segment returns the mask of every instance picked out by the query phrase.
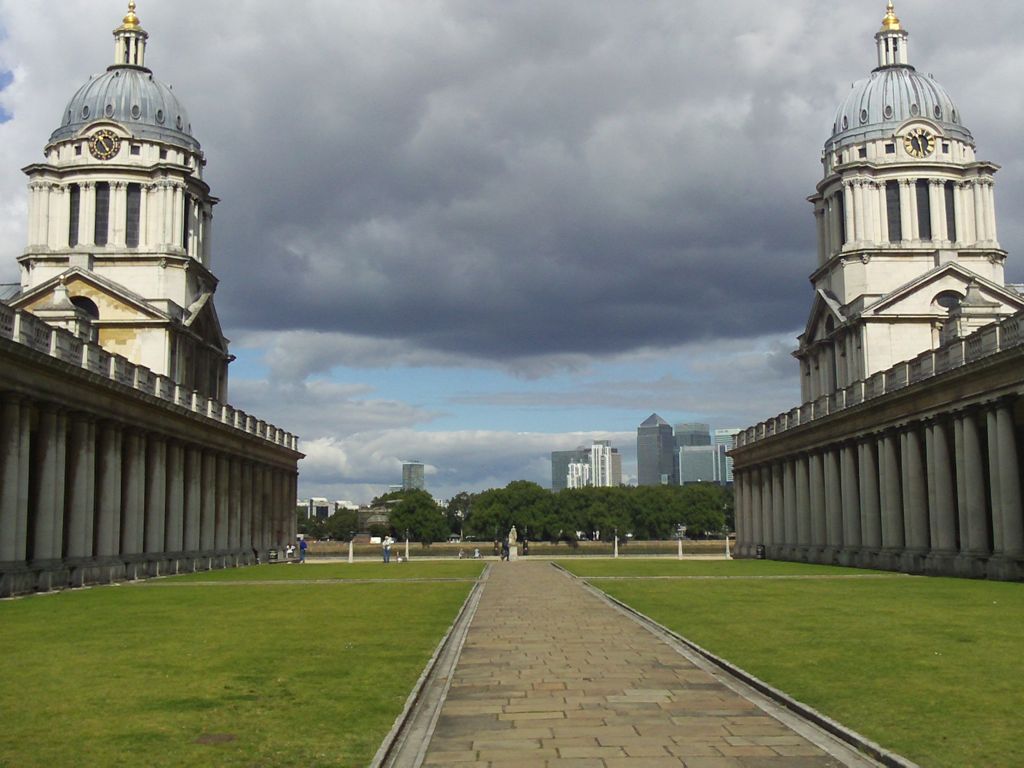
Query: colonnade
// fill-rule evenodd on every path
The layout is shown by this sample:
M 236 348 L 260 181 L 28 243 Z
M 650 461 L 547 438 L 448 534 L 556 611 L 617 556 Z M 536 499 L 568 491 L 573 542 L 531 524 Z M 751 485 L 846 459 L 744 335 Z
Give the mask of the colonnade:
M 927 241 L 952 247 L 945 194 L 946 183 L 952 184 L 955 243 L 963 245 L 996 243 L 997 237 L 994 192 L 994 180 L 990 178 L 959 180 L 932 178 L 921 179 L 928 183 L 930 237 L 922 238 L 916 188 L 917 179 L 880 179 L 866 177 L 845 179 L 839 189 L 820 199 L 815 212 L 818 226 L 819 263 L 823 264 L 847 244 L 864 244 L 872 246 L 892 242 L 889 223 L 886 185 L 889 180 L 899 184 L 900 237 L 898 242 L 902 244 Z
M 0 595 L 43 589 L 245 564 L 295 539 L 296 470 L 294 457 L 283 455 L 277 464 L 256 459 L 257 451 L 246 451 L 240 435 L 237 448 L 217 447 L 199 427 L 189 439 L 141 424 L 122 421 L 12 392 L 0 392 Z
M 945 411 L 923 418 L 849 435 L 755 463 L 744 463 L 742 454 L 734 454 L 738 556 L 807 561 L 953 575 L 1024 578 L 1024 507 L 1022 503 L 1022 431 L 1016 394 Z
M 213 208 L 189 193 L 185 183 L 173 180 L 140 183 L 130 178 L 111 180 L 106 242 L 111 248 L 126 248 L 128 183 L 139 183 L 140 191 L 138 220 L 139 248 L 145 250 L 179 248 L 208 266 L 210 253 L 209 236 Z M 34 180 L 29 186 L 29 247 L 44 247 L 57 251 L 68 248 L 71 242 L 86 248 L 95 247 L 96 195 L 96 181 L 84 180 L 77 183 L 79 190 L 77 232 L 71 232 L 71 184 Z

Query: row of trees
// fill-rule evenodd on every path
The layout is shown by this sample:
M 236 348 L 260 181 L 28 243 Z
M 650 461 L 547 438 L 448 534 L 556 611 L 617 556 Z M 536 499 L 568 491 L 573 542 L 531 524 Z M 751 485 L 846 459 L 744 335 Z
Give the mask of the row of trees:
M 553 493 L 530 481 L 515 481 L 500 489 L 492 489 L 476 494 L 460 492 L 443 508 L 424 490 L 397 491 L 375 498 L 371 505 L 388 507 L 390 530 L 371 531 L 375 536 L 390 532 L 400 539 L 408 532 L 410 539 L 430 544 L 455 533 L 485 541 L 504 537 L 514 523 L 521 537 L 536 540 L 575 540 L 578 531 L 610 541 L 617 532 L 621 537 L 628 533 L 639 539 L 665 539 L 674 536 L 682 525 L 690 538 L 720 535 L 724 528 L 733 529 L 733 499 L 731 490 L 715 484 L 572 489 Z M 325 520 L 309 520 L 300 514 L 298 532 L 316 538 L 347 540 L 357 529 L 356 511 L 340 510 Z

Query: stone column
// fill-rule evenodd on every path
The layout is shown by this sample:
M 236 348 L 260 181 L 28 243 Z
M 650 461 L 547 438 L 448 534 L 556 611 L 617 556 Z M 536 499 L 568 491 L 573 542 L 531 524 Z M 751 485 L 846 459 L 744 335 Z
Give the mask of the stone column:
M 71 559 L 85 559 L 93 556 L 93 526 L 95 514 L 96 437 L 95 422 L 88 414 L 78 412 L 71 414 L 69 421 L 69 439 L 67 459 L 67 496 L 66 505 L 68 518 L 66 535 L 67 543 L 67 557 Z
M 166 480 L 166 511 L 164 551 L 168 553 L 180 553 L 190 549 L 186 544 L 186 537 L 189 533 L 186 515 L 186 483 L 188 479 L 188 460 L 185 447 L 176 441 L 168 441 L 166 449 L 167 457 Z
M 217 455 L 211 451 L 204 450 L 202 454 L 202 479 L 200 487 L 200 550 L 206 553 L 212 552 L 216 546 L 216 516 L 217 486 Z
M 261 554 L 266 547 L 264 516 L 264 491 L 263 468 L 257 464 L 252 466 L 252 533 L 253 545 Z
M 958 421 L 962 435 L 962 446 L 958 440 L 956 461 L 958 466 L 958 476 L 963 475 L 963 499 L 967 525 L 967 537 L 969 544 L 969 555 L 988 555 L 990 551 L 989 539 L 990 535 L 983 462 L 983 455 L 976 414 L 971 411 L 960 414 Z
M 240 492 L 241 515 L 240 520 L 240 546 L 247 558 L 251 555 L 251 551 L 255 545 L 253 530 L 254 497 L 253 490 L 253 466 L 251 462 L 241 461 Z
M 947 233 L 946 214 L 944 188 L 944 181 L 937 179 L 930 179 L 929 184 L 930 216 L 933 242 L 948 241 Z
M 1012 403 L 1004 399 L 995 404 L 993 412 L 995 419 L 995 454 L 990 456 L 990 461 L 996 468 L 998 487 L 999 507 L 994 509 L 994 520 L 1002 527 L 1002 553 L 1008 556 L 1018 557 L 1024 554 L 1024 513 L 1021 496 L 1019 452 L 1013 414 Z
M 22 448 L 29 445 L 28 421 L 22 419 L 22 413 L 28 413 L 28 407 L 19 396 L 5 395 L 0 402 L 0 563 L 16 563 L 26 560 L 27 531 L 28 467 L 22 472 Z
M 928 424 L 928 434 L 927 449 L 928 453 L 929 499 L 932 512 L 930 517 L 931 527 L 931 545 L 933 552 L 951 555 L 956 552 L 956 494 L 954 486 L 954 473 L 946 423 L 937 420 Z
M 910 186 L 911 182 L 905 179 L 899 180 L 900 210 L 902 237 L 902 241 L 911 241 L 917 239 L 916 205 L 913 205 L 916 199 Z
M 984 188 L 983 193 L 986 203 L 985 207 L 987 216 L 986 227 L 988 235 L 990 241 L 996 242 L 998 238 L 997 231 L 997 221 L 995 212 L 994 191 L 994 183 L 992 179 L 988 177 L 983 183 Z
M 795 468 L 796 507 L 797 513 L 797 543 L 801 551 L 801 557 L 806 558 L 811 544 L 811 509 L 808 458 L 806 454 L 801 454 L 796 457 Z
M 184 478 L 184 536 L 183 547 L 184 551 L 194 553 L 199 551 L 202 547 L 202 526 L 203 472 L 203 455 L 201 449 L 193 444 L 183 448 L 185 465 Z
M 126 555 L 137 555 L 143 552 L 145 497 L 145 436 L 135 429 L 127 429 L 123 436 L 123 451 L 121 525 L 121 552 Z
M 99 428 L 99 448 L 96 491 L 97 495 L 97 515 L 95 535 L 95 553 L 97 557 L 108 558 L 116 557 L 119 553 L 120 535 L 122 455 L 122 431 L 120 425 L 108 421 L 102 423 Z
M 826 510 L 826 488 L 824 466 L 824 459 L 822 453 L 816 451 L 809 455 L 809 471 L 811 539 L 812 547 L 818 550 L 815 559 L 821 560 L 823 556 L 822 551 L 827 543 Z
M 847 443 L 840 448 L 840 461 L 842 505 L 842 524 L 844 548 L 851 558 L 849 564 L 854 564 L 854 559 L 859 556 L 862 539 L 862 512 L 860 494 L 860 483 L 858 475 L 858 446 L 854 443 Z
M 750 479 L 750 497 L 751 499 L 750 510 L 753 525 L 751 527 L 753 538 L 752 545 L 755 550 L 758 545 L 764 545 L 762 506 L 761 481 L 761 468 L 754 468 L 749 471 L 748 475 Z
M 920 437 L 916 425 L 911 425 L 901 434 L 901 445 L 902 467 L 904 520 L 906 549 L 913 553 L 920 554 L 930 549 L 927 498 L 927 489 Z
M 991 519 L 992 549 L 993 553 L 1001 553 L 1003 549 L 1002 505 L 1000 474 L 998 457 L 999 453 L 997 416 L 994 408 L 989 408 L 983 413 L 987 424 L 988 466 L 988 477 L 990 501 L 989 507 Z
M 66 417 L 53 405 L 43 405 L 38 410 L 38 427 L 33 448 L 33 460 L 37 469 L 33 486 L 29 492 L 35 503 L 32 509 L 34 513 L 33 528 L 34 535 L 33 560 L 40 561 L 59 560 L 63 554 L 63 532 L 65 489 L 66 431 Z
M 768 465 L 761 468 L 760 472 L 761 482 L 760 492 L 761 498 L 762 536 L 765 547 L 774 547 L 774 526 L 773 515 L 774 507 L 772 495 L 772 467 Z
M 983 242 L 990 240 L 987 227 L 987 217 L 983 197 L 981 182 L 975 181 L 972 187 L 975 218 L 975 230 L 978 241 Z
M 880 473 L 881 489 L 880 499 L 881 505 L 881 529 L 883 550 L 893 555 L 901 553 L 905 545 L 903 514 L 903 498 L 901 482 L 901 465 L 899 451 L 898 435 L 890 430 L 883 435 L 881 443 Z M 894 564 L 889 562 L 890 567 Z
M 167 442 L 163 436 L 151 433 L 147 438 L 146 455 L 144 551 L 150 555 L 162 554 L 165 550 L 165 535 L 167 512 L 167 487 L 168 483 L 167 472 L 168 465 Z
M 783 477 L 783 468 L 781 464 L 775 462 L 771 467 L 771 498 L 772 502 L 771 511 L 773 525 L 772 530 L 772 543 L 775 549 L 773 556 L 777 557 L 788 544 L 785 531 L 785 519 Z
M 862 519 L 863 545 L 870 549 L 877 550 L 882 546 L 880 492 L 879 474 L 876 438 L 867 438 L 859 444 L 859 491 Z
M 826 532 L 826 543 L 831 552 L 831 557 L 835 557 L 842 548 L 844 543 L 843 534 L 843 516 L 841 474 L 838 448 L 828 448 L 823 455 L 825 484 Z
M 866 234 L 865 206 L 864 191 L 864 182 L 860 180 L 856 180 L 852 182 L 853 192 L 855 233 L 853 239 L 859 243 L 867 239 Z
M 227 548 L 237 553 L 241 546 L 242 491 L 241 484 L 241 461 L 236 457 L 232 457 L 229 461 L 228 520 Z
M 216 550 L 222 552 L 228 549 L 229 535 L 229 520 L 230 512 L 229 508 L 230 496 L 230 464 L 227 456 L 220 453 L 217 457 L 216 486 L 216 498 L 215 529 L 214 546 Z
M 783 476 L 784 547 L 788 556 L 792 557 L 798 545 L 798 539 L 796 477 L 796 464 L 799 459 L 790 458 L 784 463 Z

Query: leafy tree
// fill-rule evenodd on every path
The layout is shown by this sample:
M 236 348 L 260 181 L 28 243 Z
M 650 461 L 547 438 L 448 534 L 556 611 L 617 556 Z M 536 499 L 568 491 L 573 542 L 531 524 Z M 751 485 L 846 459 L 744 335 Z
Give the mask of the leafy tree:
M 357 530 L 358 526 L 358 516 L 356 510 L 340 509 L 325 521 L 325 526 L 326 534 L 332 539 L 339 541 L 348 541 Z
M 407 531 L 412 539 L 417 540 L 427 545 L 444 538 L 447 534 L 447 524 L 443 511 L 428 492 L 416 489 L 403 492 L 400 500 L 390 511 L 390 523 L 399 538 Z
M 469 517 L 475 497 L 475 495 L 464 491 L 457 494 L 450 499 L 446 508 L 446 518 L 449 531 L 454 534 L 460 534 L 464 531 L 465 522 Z
M 303 534 L 306 538 L 315 539 L 326 538 L 327 534 L 325 531 L 325 521 L 318 518 L 307 518 L 306 511 L 297 512 L 297 520 L 296 533 Z

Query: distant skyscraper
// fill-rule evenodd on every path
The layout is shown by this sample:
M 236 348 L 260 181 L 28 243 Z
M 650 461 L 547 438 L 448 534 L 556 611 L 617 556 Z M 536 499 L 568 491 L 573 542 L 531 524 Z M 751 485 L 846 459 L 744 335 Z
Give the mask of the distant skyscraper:
M 682 423 L 675 426 L 675 442 L 677 447 L 690 446 L 707 446 L 712 444 L 710 425 L 703 423 Z
M 552 451 L 551 456 L 552 475 L 551 486 L 553 492 L 567 489 L 567 480 L 570 464 L 579 463 L 589 463 L 589 449 L 581 447 L 574 450 L 564 451 Z
M 735 437 L 741 430 L 734 428 L 723 428 L 714 430 L 714 444 L 720 448 L 720 459 L 723 467 L 721 475 L 723 483 L 733 483 L 733 459 L 725 454 L 725 452 L 732 449 Z
M 719 446 L 711 445 L 685 445 L 678 448 L 679 472 L 681 484 L 700 482 L 721 482 L 722 465 Z
M 659 485 L 666 484 L 675 485 L 679 483 L 678 467 L 672 426 L 657 414 L 653 414 L 638 427 L 637 437 L 638 485 Z
M 552 491 L 588 486 L 605 487 L 617 487 L 622 483 L 621 455 L 617 448 L 612 447 L 609 440 L 595 440 L 590 448 L 580 447 L 572 451 L 555 451 L 551 453 L 552 471 Z M 582 464 L 588 466 L 585 473 L 581 468 Z
M 417 462 L 403 463 L 402 472 L 402 490 L 421 490 L 425 488 L 425 479 L 424 464 Z
M 591 485 L 591 464 L 587 462 L 573 462 L 568 465 L 568 470 L 566 478 L 566 487 L 570 489 L 576 489 L 586 487 Z

